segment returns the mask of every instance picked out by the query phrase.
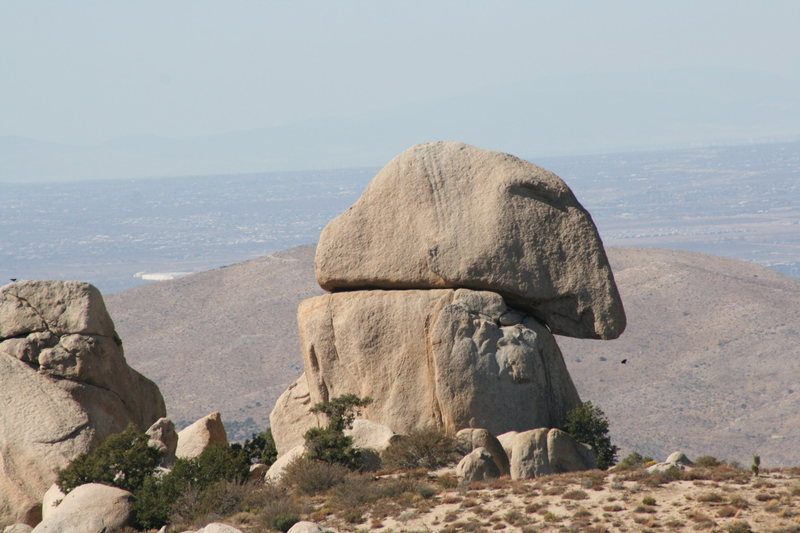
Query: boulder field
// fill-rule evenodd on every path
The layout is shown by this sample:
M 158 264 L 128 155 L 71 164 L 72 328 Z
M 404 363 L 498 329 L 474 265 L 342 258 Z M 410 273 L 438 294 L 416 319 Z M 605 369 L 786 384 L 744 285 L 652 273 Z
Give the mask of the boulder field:
M 89 452 L 110 435 L 122 431 L 131 423 L 144 431 L 154 422 L 165 415 L 164 401 L 157 385 L 128 366 L 125 360 L 121 341 L 107 312 L 100 292 L 88 283 L 69 281 L 23 281 L 0 286 L 0 522 L 23 522 L 34 525 L 41 519 L 41 498 L 55 480 L 55 469 L 66 465 L 79 454 Z
M 374 399 L 360 415 L 399 434 L 434 427 L 453 435 L 465 428 L 486 430 L 488 435 L 520 434 L 539 429 L 531 457 L 518 453 L 520 475 L 593 467 L 585 449 L 554 428 L 563 427 L 567 411 L 582 404 L 553 334 L 583 338 L 614 339 L 625 329 L 626 317 L 601 240 L 591 218 L 561 178 L 548 171 L 513 156 L 449 141 L 417 145 L 397 156 L 378 173 L 355 204 L 325 227 L 316 251 L 315 265 L 318 284 L 331 293 L 302 301 L 297 314 L 304 372 L 279 399 L 269 418 L 280 456 L 302 445 L 305 431 L 324 422 L 309 410 L 314 405 L 347 393 Z M 484 436 L 467 469 L 469 476 L 487 476 L 510 469 L 508 462 L 487 466 L 486 458 L 505 446 Z M 559 460 L 559 453 L 571 446 L 567 455 L 577 460 Z

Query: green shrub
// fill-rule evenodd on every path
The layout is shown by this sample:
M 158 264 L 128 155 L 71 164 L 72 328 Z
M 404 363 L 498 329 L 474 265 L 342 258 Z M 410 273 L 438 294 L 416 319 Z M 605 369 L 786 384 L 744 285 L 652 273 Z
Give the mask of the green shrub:
M 245 440 L 244 445 L 233 444 L 231 447 L 235 449 L 241 447 L 248 456 L 250 463 L 260 463 L 268 465 L 272 465 L 277 458 L 277 451 L 273 436 L 270 427 L 266 432 L 262 432 L 257 434 L 253 433 L 250 439 Z
M 723 463 L 714 457 L 706 455 L 707 456 L 702 456 L 695 459 L 694 463 L 696 466 L 707 467 L 714 467 L 718 466 Z
M 285 533 L 295 524 L 300 521 L 299 517 L 293 514 L 289 513 L 282 513 L 274 517 L 270 524 L 273 529 Z
M 98 483 L 118 487 L 133 493 L 142 486 L 146 478 L 152 475 L 161 460 L 162 453 L 148 445 L 148 436 L 138 430 L 131 424 L 127 429 L 120 433 L 109 436 L 101 445 L 89 454 L 82 454 L 76 458 L 66 467 L 57 471 L 56 483 L 64 493 L 68 493 L 79 485 L 90 483 Z
M 431 470 L 453 463 L 460 459 L 455 439 L 436 429 L 431 428 L 413 431 L 407 435 L 397 437 L 381 455 L 383 467 L 388 470 L 410 470 L 420 468 Z
M 343 434 L 345 429 L 351 428 L 358 409 L 364 407 L 372 402 L 371 398 L 360 398 L 353 394 L 345 394 L 329 401 L 319 403 L 311 408 L 311 412 L 325 414 L 328 418 L 328 425 L 323 428 L 311 428 L 304 435 L 306 451 L 309 458 L 330 463 L 339 463 L 351 469 L 358 469 L 361 463 L 359 451 L 352 446 L 352 438 Z
M 626 469 L 631 469 L 638 468 L 654 460 L 648 456 L 643 456 L 637 452 L 634 451 L 620 461 L 617 466 Z
M 564 430 L 577 441 L 590 445 L 595 454 L 597 462 L 599 468 L 604 470 L 614 465 L 619 447 L 612 445 L 609 437 L 608 420 L 606 416 L 600 408 L 588 401 L 568 412 Z
M 321 493 L 342 482 L 350 471 L 347 467 L 339 463 L 322 461 L 305 456 L 300 456 L 288 464 L 285 469 L 282 478 L 283 483 L 293 488 L 299 493 L 311 495 Z

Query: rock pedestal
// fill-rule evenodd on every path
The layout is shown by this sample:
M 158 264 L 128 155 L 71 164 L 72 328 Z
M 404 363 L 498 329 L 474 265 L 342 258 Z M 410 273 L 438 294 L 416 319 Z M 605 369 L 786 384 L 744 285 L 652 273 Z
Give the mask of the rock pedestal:
M 309 411 L 313 405 L 349 393 L 373 399 L 360 415 L 399 434 L 432 427 L 453 434 L 464 428 L 480 428 L 492 435 L 563 426 L 568 411 L 581 403 L 552 333 L 584 338 L 615 339 L 625 328 L 625 313 L 599 236 L 593 222 L 564 182 L 552 173 L 508 154 L 487 151 L 463 144 L 442 142 L 417 145 L 396 157 L 375 177 L 354 206 L 328 224 L 318 243 L 315 267 L 320 286 L 335 292 L 303 301 L 298 308 L 298 322 L 305 373 L 280 398 L 270 417 L 279 455 L 302 444 L 305 430 L 323 423 Z M 493 460 L 498 472 L 508 472 L 507 458 Z M 505 457 L 501 444 L 493 438 L 483 440 Z M 556 469 L 579 465 L 553 461 Z

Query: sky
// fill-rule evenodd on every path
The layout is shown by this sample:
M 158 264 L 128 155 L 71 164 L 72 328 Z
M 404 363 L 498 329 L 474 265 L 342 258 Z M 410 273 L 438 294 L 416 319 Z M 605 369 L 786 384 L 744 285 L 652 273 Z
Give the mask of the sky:
M 195 138 L 320 121 L 358 120 L 403 110 L 476 94 L 481 97 L 467 107 L 486 110 L 493 98 L 503 99 L 503 89 L 520 84 L 581 82 L 610 76 L 657 72 L 728 69 L 765 77 L 765 84 L 800 84 L 800 1 L 573 1 L 295 1 L 60 1 L 3 0 L 0 6 L 0 135 L 87 147 L 121 137 L 149 135 L 168 138 Z M 775 136 L 791 135 L 794 121 L 775 130 Z M 353 130 L 353 136 L 379 136 L 381 132 Z M 760 128 L 758 136 L 771 130 Z

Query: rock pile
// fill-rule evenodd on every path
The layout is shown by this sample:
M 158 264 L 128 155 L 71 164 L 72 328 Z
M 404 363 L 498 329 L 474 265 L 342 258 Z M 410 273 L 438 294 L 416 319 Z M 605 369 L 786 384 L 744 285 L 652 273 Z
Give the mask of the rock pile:
M 29 281 L 13 283 L 0 287 L 0 466 L 0 521 L 36 524 L 41 518 L 42 496 L 55 479 L 55 469 L 66 465 L 79 454 L 90 451 L 111 434 L 122 431 L 131 423 L 144 430 L 165 414 L 164 401 L 156 385 L 126 365 L 120 340 L 98 290 L 89 284 L 80 282 Z
M 550 172 L 515 157 L 462 144 L 441 142 L 417 145 L 396 157 L 374 178 L 357 202 L 324 229 L 316 253 L 317 282 L 332 293 L 302 301 L 297 313 L 305 373 L 281 396 L 269 419 L 280 455 L 302 443 L 305 430 L 320 423 L 308 408 L 348 392 L 375 400 L 364 410 L 364 417 L 399 434 L 434 426 L 452 434 L 464 428 L 484 428 L 491 435 L 562 426 L 567 412 L 581 403 L 552 333 L 582 338 L 614 339 L 625 328 L 625 314 L 601 241 L 592 220 L 563 181 Z M 475 455 L 475 465 L 486 463 L 481 454 L 492 454 L 485 450 Z

